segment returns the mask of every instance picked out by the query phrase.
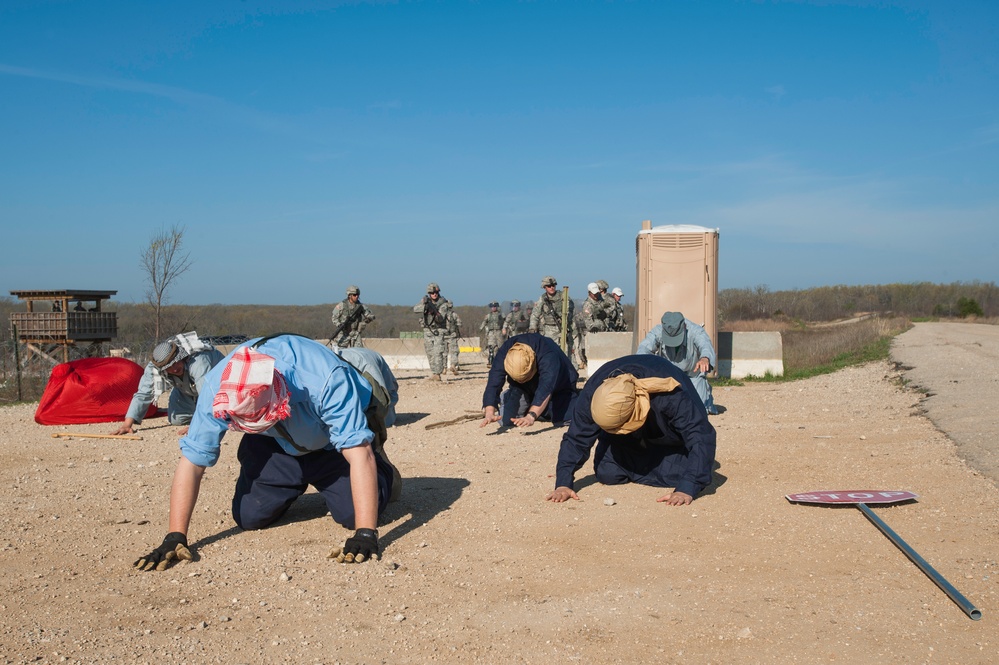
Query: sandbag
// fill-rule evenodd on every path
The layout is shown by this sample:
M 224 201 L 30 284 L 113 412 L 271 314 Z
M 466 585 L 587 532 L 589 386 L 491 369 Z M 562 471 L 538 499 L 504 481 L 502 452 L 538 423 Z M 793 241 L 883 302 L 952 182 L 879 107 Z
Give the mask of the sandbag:
M 35 413 L 35 422 L 44 425 L 82 424 L 120 421 L 124 420 L 130 402 L 138 387 L 144 368 L 133 361 L 123 358 L 85 358 L 55 365 Z M 156 417 L 158 409 L 154 402 L 148 409 L 145 418 Z

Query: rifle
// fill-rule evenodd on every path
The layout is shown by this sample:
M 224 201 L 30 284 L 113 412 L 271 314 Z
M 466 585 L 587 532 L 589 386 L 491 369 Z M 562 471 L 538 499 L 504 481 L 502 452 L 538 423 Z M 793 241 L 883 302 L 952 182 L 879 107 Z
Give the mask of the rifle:
M 425 325 L 427 322 L 427 314 L 431 312 L 432 316 L 431 321 L 432 325 L 438 328 L 442 328 L 446 330 L 446 322 L 444 318 L 440 313 L 437 307 L 430 298 L 429 296 L 424 296 L 423 302 L 424 306 L 423 316 Z
M 551 302 L 546 293 L 543 297 L 544 304 L 547 305 L 548 310 L 557 327 L 559 327 L 560 331 L 562 330 L 562 326 L 560 324 L 560 317 L 557 315 Z
M 343 323 L 334 330 L 330 337 L 328 345 L 331 347 L 342 331 L 348 327 L 363 311 L 363 306 L 359 301 L 353 311 Z
M 567 336 L 568 320 L 569 298 L 569 290 L 566 285 L 563 289 L 561 328 L 560 331 L 560 345 L 563 351 L 568 355 Z

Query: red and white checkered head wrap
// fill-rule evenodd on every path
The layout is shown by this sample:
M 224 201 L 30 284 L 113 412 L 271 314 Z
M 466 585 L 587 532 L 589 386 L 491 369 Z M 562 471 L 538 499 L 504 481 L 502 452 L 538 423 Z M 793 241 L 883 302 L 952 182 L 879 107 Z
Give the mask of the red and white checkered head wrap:
M 223 371 L 219 389 L 213 401 L 213 416 L 228 419 L 230 430 L 256 433 L 262 432 L 290 415 L 288 390 L 283 376 L 275 369 L 273 358 L 245 346 L 237 350 Z

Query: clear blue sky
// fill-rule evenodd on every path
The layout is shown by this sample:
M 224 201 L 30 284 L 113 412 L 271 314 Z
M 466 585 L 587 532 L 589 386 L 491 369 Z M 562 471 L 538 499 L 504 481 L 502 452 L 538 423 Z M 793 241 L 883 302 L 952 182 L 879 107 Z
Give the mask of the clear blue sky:
M 3 0 L 0 8 L 0 291 L 58 288 L 117 289 L 119 301 L 142 301 L 145 288 L 138 258 L 154 232 L 182 225 L 193 265 L 170 292 L 175 303 L 314 304 L 341 300 L 347 284 L 357 283 L 366 303 L 414 304 L 432 279 L 456 305 L 538 296 L 541 276 L 552 274 L 581 298 L 587 282 L 602 278 L 635 297 L 635 238 L 643 220 L 720 228 L 720 288 L 767 286 L 772 290 L 828 285 L 999 280 L 999 2 L 950 0 L 771 2 L 278 2 L 75 2 Z

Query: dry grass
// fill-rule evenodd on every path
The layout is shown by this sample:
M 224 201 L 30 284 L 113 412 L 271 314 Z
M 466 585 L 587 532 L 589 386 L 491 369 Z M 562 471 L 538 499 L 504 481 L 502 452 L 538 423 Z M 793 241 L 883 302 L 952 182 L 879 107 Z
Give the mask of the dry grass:
M 722 331 L 729 332 L 767 332 L 776 331 L 784 333 L 786 331 L 803 327 L 803 325 L 785 317 L 780 317 L 776 318 L 752 319 L 738 320 L 726 323 L 720 327 Z
M 783 345 L 784 375 L 780 377 L 761 377 L 767 380 L 793 380 L 831 372 L 846 366 L 887 357 L 892 338 L 910 327 L 912 323 L 905 317 L 860 313 L 854 318 L 833 322 L 807 323 L 783 317 L 771 319 L 745 320 L 732 322 L 725 325 L 724 330 L 732 332 L 749 332 L 776 331 L 781 333 Z
M 785 331 L 783 337 L 785 375 L 794 378 L 832 371 L 846 365 L 886 357 L 891 339 L 910 327 L 910 322 L 905 317 L 874 317 L 838 324 Z

